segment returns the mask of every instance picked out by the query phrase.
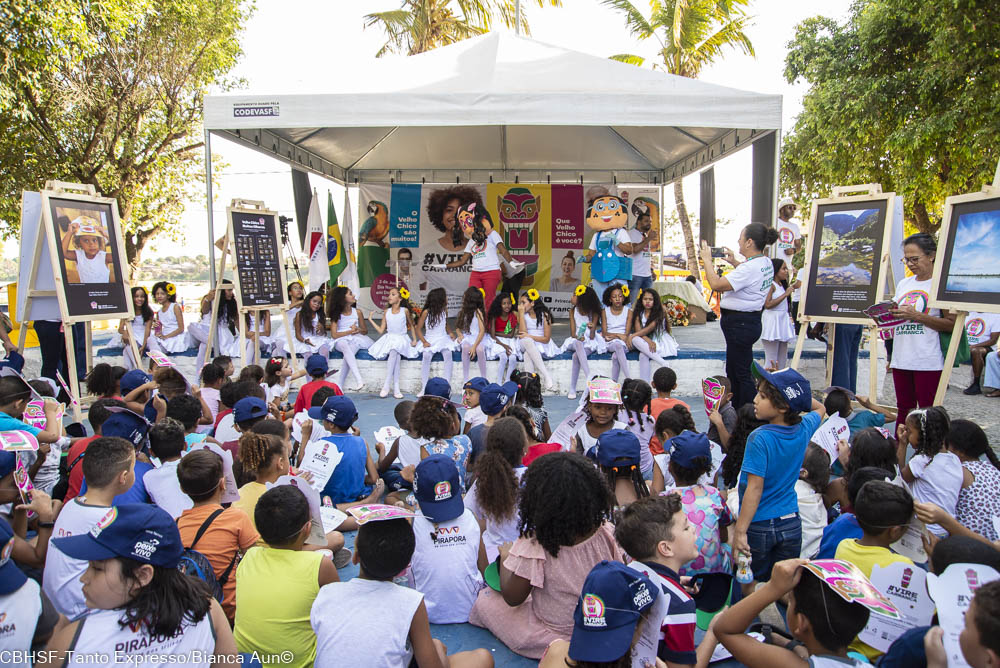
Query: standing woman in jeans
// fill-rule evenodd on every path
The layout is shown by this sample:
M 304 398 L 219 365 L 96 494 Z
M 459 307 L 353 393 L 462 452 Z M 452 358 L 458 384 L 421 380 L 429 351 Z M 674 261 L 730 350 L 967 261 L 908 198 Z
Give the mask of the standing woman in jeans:
M 718 276 L 714 270 L 711 248 L 706 241 L 702 240 L 701 255 L 707 281 L 712 290 L 721 293 L 721 327 L 726 343 L 726 374 L 731 381 L 734 395 L 732 403 L 735 408 L 751 402 L 757 393 L 751 373 L 754 345 L 761 335 L 762 326 L 761 321 L 763 307 L 773 280 L 773 266 L 769 258 L 764 255 L 765 248 L 777 240 L 777 231 L 761 223 L 751 223 L 742 230 L 739 239 L 739 252 L 746 260 L 740 263 L 727 248 L 725 259 L 736 268 L 724 276 Z
M 897 307 L 891 313 L 908 321 L 895 327 L 891 363 L 898 412 L 897 429 L 914 407 L 926 408 L 932 406 L 944 363 L 940 340 L 940 332 L 952 332 L 956 317 L 954 313 L 943 313 L 938 309 L 929 307 L 928 300 L 931 293 L 931 281 L 936 253 L 936 242 L 929 234 L 917 233 L 905 238 L 903 245 L 904 262 L 913 274 L 898 282 L 893 300 Z

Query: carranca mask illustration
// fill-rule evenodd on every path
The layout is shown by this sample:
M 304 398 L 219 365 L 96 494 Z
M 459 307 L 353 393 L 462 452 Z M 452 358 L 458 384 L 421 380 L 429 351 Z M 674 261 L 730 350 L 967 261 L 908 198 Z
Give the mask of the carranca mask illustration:
M 609 195 L 607 196 L 599 197 L 591 201 L 587 208 L 586 215 L 586 221 L 589 227 L 595 231 L 604 231 L 627 227 L 628 215 L 624 201 L 616 196 Z
M 542 204 L 542 196 L 523 186 L 512 186 L 503 194 L 497 196 L 497 210 L 502 229 L 505 245 L 515 258 L 526 263 L 526 278 L 534 275 L 537 271 L 538 252 L 537 245 L 539 216 Z M 525 285 L 530 285 L 532 280 L 528 279 Z
M 464 235 L 475 243 L 477 250 L 481 249 L 489 235 L 495 230 L 488 212 L 484 209 L 477 211 L 477 204 L 473 202 L 461 206 L 456 217 L 458 224 Z

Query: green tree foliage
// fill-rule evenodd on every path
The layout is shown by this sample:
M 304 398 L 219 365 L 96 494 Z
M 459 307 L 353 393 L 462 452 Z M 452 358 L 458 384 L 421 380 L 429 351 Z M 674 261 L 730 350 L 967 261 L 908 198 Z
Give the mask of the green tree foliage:
M 100 193 L 118 200 L 129 262 L 137 266 L 147 241 L 160 234 L 176 235 L 183 204 L 196 194 L 203 175 L 201 130 L 203 97 L 210 86 L 225 90 L 238 83 L 227 76 L 242 53 L 238 39 L 253 7 L 245 0 L 8 0 L 0 5 L 0 126 L 4 130 L 0 145 L 0 233 L 10 237 L 18 232 L 21 189 L 41 189 L 47 179 L 93 184 Z
M 492 27 L 499 24 L 512 29 L 517 22 L 515 0 L 403 0 L 400 9 L 374 13 L 365 16 L 365 28 L 378 26 L 386 33 L 388 40 L 377 53 L 376 58 L 390 53 L 413 55 L 489 32 Z M 523 6 L 520 17 L 521 33 L 530 34 L 530 30 Z M 561 0 L 537 0 L 538 6 L 561 6 Z
M 752 19 L 745 13 L 750 0 L 650 0 L 648 15 L 636 7 L 631 0 L 602 0 L 602 4 L 623 14 L 631 34 L 640 40 L 655 39 L 659 45 L 659 61 L 653 63 L 653 67 L 675 75 L 697 78 L 703 68 L 723 55 L 726 50 L 734 48 L 748 55 L 754 56 L 753 47 L 745 31 Z M 675 202 L 684 239 L 689 268 L 693 272 L 698 270 L 697 254 L 689 215 L 687 211 L 680 178 L 674 184 Z M 631 54 L 617 54 L 612 59 L 639 66 L 645 65 L 645 58 Z
M 929 234 L 939 227 L 946 196 L 977 190 L 991 181 L 1000 151 L 997 144 L 1000 126 L 1000 4 L 993 0 L 858 0 L 843 26 L 827 18 L 811 18 L 798 26 L 786 60 L 786 79 L 792 83 L 803 80 L 810 86 L 803 100 L 803 110 L 782 146 L 781 187 L 803 202 L 827 196 L 833 186 L 876 182 L 904 196 L 906 222 Z

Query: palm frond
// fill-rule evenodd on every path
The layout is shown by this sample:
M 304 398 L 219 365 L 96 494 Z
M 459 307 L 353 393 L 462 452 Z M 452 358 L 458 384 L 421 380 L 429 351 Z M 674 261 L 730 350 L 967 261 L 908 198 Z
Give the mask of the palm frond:
M 646 18 L 634 5 L 630 0 L 600 0 L 603 6 L 624 14 L 626 25 L 631 34 L 641 39 L 645 39 L 655 34 L 655 27 Z
M 688 51 L 688 62 L 696 77 L 703 66 L 721 56 L 725 48 L 733 48 L 751 57 L 755 57 L 753 46 L 745 30 L 751 20 L 750 16 L 742 16 L 728 22 Z
M 615 61 L 640 67 L 644 65 L 645 62 L 645 58 L 634 54 L 617 54 L 615 55 L 609 56 L 609 59 Z

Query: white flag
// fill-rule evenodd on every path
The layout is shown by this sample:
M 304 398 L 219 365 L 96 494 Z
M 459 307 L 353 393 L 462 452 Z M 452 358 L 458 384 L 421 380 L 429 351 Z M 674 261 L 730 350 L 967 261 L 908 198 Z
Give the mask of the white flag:
M 309 255 L 308 292 L 317 291 L 329 280 L 329 268 L 327 254 L 326 236 L 319 208 L 318 197 L 314 189 L 309 211 L 305 243 L 305 249 Z
M 356 238 L 353 230 L 352 211 L 348 190 L 345 186 L 345 197 L 343 221 L 341 228 L 342 240 L 348 255 L 348 266 L 341 276 L 341 282 L 346 286 L 359 298 L 360 288 L 357 264 L 356 245 Z

